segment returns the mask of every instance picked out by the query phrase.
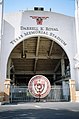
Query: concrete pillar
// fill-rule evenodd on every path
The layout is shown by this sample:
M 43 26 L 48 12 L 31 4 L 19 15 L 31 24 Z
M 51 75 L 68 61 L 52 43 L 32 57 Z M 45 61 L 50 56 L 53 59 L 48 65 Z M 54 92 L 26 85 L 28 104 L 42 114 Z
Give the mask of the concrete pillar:
M 76 102 L 79 102 L 79 91 L 76 91 Z
M 63 81 L 62 84 L 63 92 L 63 96 L 66 101 L 70 100 L 69 99 L 69 81 Z
M 76 87 L 76 91 L 79 91 L 79 68 L 78 67 L 74 70 L 76 71 L 75 75 L 76 73 L 76 81 L 75 79 Z
M 75 58 L 76 62 L 75 66 L 76 70 L 76 90 L 79 91 L 79 0 L 75 0 L 75 18 L 76 32 L 76 51 Z
M 10 68 L 11 62 L 11 58 L 9 58 L 7 68 L 7 78 L 11 79 L 10 78 L 10 72 L 11 66 Z
M 75 18 L 76 30 L 76 44 L 77 46 L 76 45 L 77 49 L 77 53 L 79 56 L 79 0 L 75 0 Z
M 65 76 L 65 62 L 63 57 L 61 60 L 61 72 L 62 76 Z
M 62 77 L 65 76 L 65 63 L 63 57 L 61 60 L 61 71 Z M 62 79 L 62 84 L 63 94 L 64 100 L 66 96 L 65 89 L 65 83 L 64 79 Z
M 4 85 L 4 101 L 9 102 L 10 90 L 10 82 L 11 80 L 10 79 L 6 79 L 4 83 L 5 87 Z
M 70 89 L 70 100 L 71 102 L 75 102 L 76 100 L 76 95 L 75 84 L 75 80 L 70 79 L 69 81 Z

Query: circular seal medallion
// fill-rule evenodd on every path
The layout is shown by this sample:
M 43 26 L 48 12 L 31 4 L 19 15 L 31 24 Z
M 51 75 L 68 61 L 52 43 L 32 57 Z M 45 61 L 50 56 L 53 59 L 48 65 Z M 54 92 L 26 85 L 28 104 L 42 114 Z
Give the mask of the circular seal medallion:
M 37 76 L 32 77 L 29 82 L 28 85 L 29 92 L 31 93 L 33 97 L 39 98 L 43 98 L 47 96 L 49 94 L 51 87 L 49 80 L 44 76 L 40 75 L 35 75 Z

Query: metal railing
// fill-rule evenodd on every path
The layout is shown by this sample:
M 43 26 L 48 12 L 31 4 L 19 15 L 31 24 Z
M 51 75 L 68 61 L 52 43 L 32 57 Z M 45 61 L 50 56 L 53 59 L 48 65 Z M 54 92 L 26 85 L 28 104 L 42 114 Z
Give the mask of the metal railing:
M 39 99 L 36 98 L 31 95 L 29 91 L 27 86 L 11 86 L 10 95 L 10 101 L 13 102 L 34 102 L 39 101 L 39 100 Z M 69 88 L 64 88 L 65 93 L 66 92 L 64 96 L 63 89 L 61 86 L 52 86 L 50 92 L 45 98 L 41 99 L 40 98 L 40 101 L 49 101 L 47 102 L 52 101 L 69 101 Z

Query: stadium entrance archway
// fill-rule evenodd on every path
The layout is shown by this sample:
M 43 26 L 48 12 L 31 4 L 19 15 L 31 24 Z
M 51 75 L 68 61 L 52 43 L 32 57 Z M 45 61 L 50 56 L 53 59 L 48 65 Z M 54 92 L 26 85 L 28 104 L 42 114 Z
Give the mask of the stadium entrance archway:
M 63 93 L 68 95 L 67 100 L 69 96 L 70 95 L 66 93 L 69 91 L 64 91 L 68 86 L 68 80 L 70 77 L 70 67 L 69 60 L 65 52 L 62 47 L 53 40 L 44 37 L 38 36 L 37 37 L 33 37 L 26 39 L 21 42 L 15 47 L 11 53 L 8 61 L 7 70 L 7 77 L 11 79 L 12 88 L 13 87 L 17 87 L 19 91 L 19 87 L 20 88 L 22 89 L 21 87 L 27 87 L 28 85 L 29 80 L 34 76 L 37 75 L 42 75 L 46 76 L 49 80 L 52 87 L 53 87 L 54 84 L 54 87 L 61 87 Z M 54 91 L 57 92 L 59 91 Z M 21 95 L 22 97 L 22 94 Z

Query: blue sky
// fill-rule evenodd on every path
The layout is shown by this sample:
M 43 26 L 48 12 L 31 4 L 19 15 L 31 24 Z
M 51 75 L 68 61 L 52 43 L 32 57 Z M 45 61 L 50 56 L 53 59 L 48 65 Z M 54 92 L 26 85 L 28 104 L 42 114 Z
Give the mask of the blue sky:
M 55 12 L 61 13 L 69 16 L 74 16 L 75 2 L 74 1 L 76 0 L 4 0 L 4 12 L 6 13 L 13 12 L 21 10 L 27 10 L 25 9 L 31 10 L 36 6 L 40 6 L 45 8 L 45 10 L 49 10 L 51 8 L 52 11 Z

